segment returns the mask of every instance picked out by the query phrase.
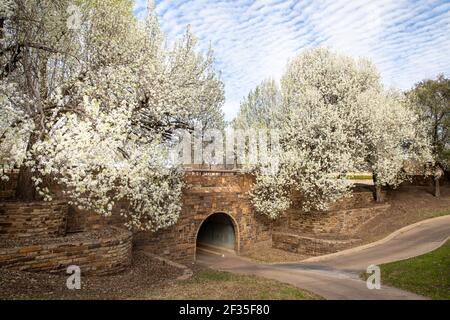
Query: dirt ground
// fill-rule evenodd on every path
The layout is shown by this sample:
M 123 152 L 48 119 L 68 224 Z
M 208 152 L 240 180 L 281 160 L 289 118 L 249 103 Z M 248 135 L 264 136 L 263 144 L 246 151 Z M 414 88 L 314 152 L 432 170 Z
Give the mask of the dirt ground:
M 172 282 L 160 290 L 156 291 L 151 291 L 143 295 L 138 296 L 139 299 L 159 299 L 182 300 L 186 299 L 201 300 L 207 299 L 208 300 L 279 300 L 314 300 L 322 298 L 305 290 L 300 289 L 291 285 L 260 277 L 248 275 L 242 275 L 197 267 L 194 267 L 194 277 L 185 281 Z
M 386 200 L 391 204 L 390 209 L 367 223 L 357 231 L 356 237 L 362 239 L 364 243 L 369 243 L 383 238 L 393 232 L 408 225 L 427 219 L 439 216 L 450 214 L 450 186 L 441 187 L 441 198 L 434 197 L 432 193 L 432 188 L 428 187 L 405 186 L 395 190 L 388 191 Z
M 395 231 L 408 225 L 427 219 L 443 215 L 450 215 L 450 186 L 441 186 L 441 197 L 437 198 L 433 196 L 431 187 L 403 186 L 397 189 L 387 191 L 386 201 L 392 205 L 387 211 L 368 222 L 357 231 L 354 237 L 362 240 L 355 245 L 358 246 L 380 240 Z M 271 241 L 259 244 L 243 253 L 244 256 L 253 260 L 263 262 L 277 262 L 300 261 L 309 257 L 307 256 L 276 249 L 271 247 Z
M 255 276 L 237 275 L 227 272 L 214 271 L 197 265 L 193 266 L 193 276 L 186 280 L 177 280 L 183 271 L 146 255 L 141 251 L 135 251 L 133 255 L 133 266 L 125 272 L 117 275 L 100 277 L 90 276 L 81 277 L 81 290 L 69 290 L 66 286 L 67 275 L 61 274 L 53 274 L 22 272 L 0 269 L 0 300 L 26 299 L 39 300 L 69 300 L 73 299 L 78 300 L 103 299 L 119 300 L 175 299 L 179 300 L 188 299 L 209 299 L 254 300 L 269 299 L 298 300 L 321 299 L 316 295 L 287 284 Z
M 8 271 L 10 270 L 0 269 L 0 299 L 134 299 L 137 295 L 147 293 L 148 291 L 157 290 L 175 279 L 182 274 L 182 270 L 175 268 L 157 260 L 151 259 L 141 252 L 135 251 L 133 254 L 133 260 L 132 267 L 119 275 L 97 277 L 93 276 L 84 276 L 81 273 L 81 290 L 68 290 L 66 286 L 66 280 L 69 275 L 61 274 L 52 274 L 28 272 Z

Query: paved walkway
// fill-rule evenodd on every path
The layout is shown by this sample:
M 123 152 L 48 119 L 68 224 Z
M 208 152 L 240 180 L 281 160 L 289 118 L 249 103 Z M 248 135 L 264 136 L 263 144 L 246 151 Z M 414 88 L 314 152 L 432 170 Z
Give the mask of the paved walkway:
M 219 270 L 255 275 L 280 281 L 311 291 L 327 299 L 425 299 L 424 297 L 402 290 L 382 285 L 380 290 L 369 290 L 365 282 L 359 278 L 359 274 L 365 271 L 370 264 L 380 264 L 404 259 L 420 255 L 438 248 L 444 241 L 450 237 L 450 216 L 427 220 L 397 233 L 387 240 L 379 242 L 375 245 L 364 249 L 354 249 L 343 253 L 326 256 L 310 261 L 295 263 L 272 264 L 256 263 L 240 257 L 231 255 L 221 256 L 210 254 L 200 254 L 197 262 Z

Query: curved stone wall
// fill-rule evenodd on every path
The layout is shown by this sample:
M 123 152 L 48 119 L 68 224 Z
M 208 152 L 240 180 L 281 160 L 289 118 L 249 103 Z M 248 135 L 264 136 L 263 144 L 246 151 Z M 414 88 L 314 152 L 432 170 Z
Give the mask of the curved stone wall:
M 72 265 L 76 265 L 80 267 L 82 275 L 87 274 L 103 275 L 114 274 L 123 271 L 131 265 L 132 251 L 132 235 L 130 231 L 114 227 L 107 227 L 101 230 L 97 231 L 84 232 L 64 237 L 54 238 L 40 239 L 36 241 L 6 242 L 7 246 L 0 247 L 0 267 L 16 270 L 27 271 L 65 272 L 68 266 Z
M 64 202 L 58 201 L 52 202 L 32 202 L 28 203 L 20 202 L 8 202 L 0 203 L 0 239 L 16 239 L 64 236 L 66 228 L 66 218 L 68 209 L 68 205 Z

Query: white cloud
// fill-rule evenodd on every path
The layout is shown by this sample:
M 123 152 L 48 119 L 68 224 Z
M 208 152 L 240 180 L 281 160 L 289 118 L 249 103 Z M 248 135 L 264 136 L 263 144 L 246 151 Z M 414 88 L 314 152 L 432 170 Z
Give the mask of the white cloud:
M 386 86 L 396 86 L 405 89 L 424 78 L 434 77 L 438 73 L 450 74 L 450 2 L 443 0 L 413 1 L 405 0 L 327 0 L 323 1 L 309 0 L 300 1 L 280 0 L 182 0 L 178 1 L 166 0 L 156 0 L 156 10 L 164 31 L 173 40 L 182 33 L 186 25 L 190 23 L 203 51 L 211 43 L 216 54 L 218 69 L 222 71 L 222 76 L 226 86 L 226 103 L 224 109 L 227 119 L 231 119 L 237 111 L 241 98 L 264 78 L 272 77 L 278 79 L 282 73 L 287 60 L 306 47 L 317 46 L 327 46 L 335 50 L 357 57 L 368 57 L 378 66 Z M 142 11 L 145 7 L 146 0 L 137 0 L 134 5 L 135 13 Z

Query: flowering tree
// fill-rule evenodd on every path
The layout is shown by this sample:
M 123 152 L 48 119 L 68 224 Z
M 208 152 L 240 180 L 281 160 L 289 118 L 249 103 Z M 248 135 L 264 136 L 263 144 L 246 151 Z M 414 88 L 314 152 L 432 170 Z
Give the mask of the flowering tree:
M 3 24 L 2 35 L 0 98 L 1 115 L 0 159 L 4 169 L 20 166 L 17 198 L 24 200 L 52 199 L 44 178 L 48 177 L 64 187 L 64 191 L 73 204 L 109 216 L 118 200 L 128 200 L 129 209 L 121 213 L 129 217 L 129 225 L 142 229 L 154 230 L 174 224 L 179 214 L 182 179 L 180 169 L 167 161 L 171 132 L 178 128 L 190 128 L 194 122 L 209 118 L 209 126 L 222 121 L 220 108 L 223 101 L 223 86 L 214 71 L 212 51 L 204 55 L 195 52 L 196 40 L 189 31 L 172 47 L 167 47 L 152 9 L 143 23 L 136 21 L 131 12 L 132 4 L 127 0 L 77 1 L 76 18 L 69 1 L 9 0 L 0 7 Z
M 369 169 L 374 172 L 378 200 L 381 186 L 387 184 L 396 185 L 406 178 L 402 171 L 403 163 L 406 159 L 417 158 L 425 161 L 429 160 L 428 143 L 419 120 L 409 108 L 397 97 L 384 91 L 380 83 L 378 74 L 374 66 L 366 60 L 355 61 L 348 57 L 338 55 L 326 49 L 311 49 L 304 52 L 288 64 L 287 70 L 282 79 L 282 105 L 279 112 L 277 125 L 280 129 L 280 152 L 265 166 L 261 165 L 249 168 L 257 175 L 256 183 L 250 194 L 252 203 L 259 212 L 275 218 L 290 205 L 290 190 L 299 190 L 303 196 L 303 210 L 326 210 L 330 204 L 351 194 L 351 183 L 346 177 L 349 172 L 362 169 Z
M 369 63 L 365 62 L 356 63 L 349 58 L 338 56 L 325 49 L 316 49 L 306 51 L 288 64 L 287 70 L 282 79 L 282 106 L 279 111 L 277 126 L 280 131 L 280 154 L 273 154 L 279 161 L 268 161 L 278 165 L 274 168 L 257 170 L 257 182 L 251 193 L 252 202 L 259 211 L 275 218 L 290 205 L 290 190 L 298 190 L 303 194 L 303 210 L 324 210 L 333 202 L 350 194 L 351 185 L 346 178 L 347 172 L 355 168 L 361 157 L 355 156 L 355 150 L 362 152 L 360 147 L 362 143 L 356 138 L 357 128 L 355 121 L 357 114 L 357 95 L 368 87 L 378 87 L 378 77 Z M 273 208 L 275 203 L 271 197 L 273 189 L 283 190 L 283 195 L 277 203 L 279 207 Z
M 427 135 L 426 124 L 414 111 L 402 94 L 395 92 L 384 92 L 368 90 L 357 99 L 361 109 L 359 124 L 363 129 L 360 137 L 364 144 L 365 152 L 364 156 L 365 162 L 363 169 L 372 171 L 377 201 L 381 201 L 381 187 L 388 185 L 396 187 L 408 178 L 404 169 L 405 161 L 426 164 L 433 162 L 430 151 L 430 143 Z
M 244 166 L 244 170 L 249 172 L 260 169 L 263 166 L 267 165 L 269 161 L 273 160 L 269 154 L 277 147 L 278 141 L 274 131 L 271 132 L 267 129 L 274 129 L 277 125 L 277 118 L 280 114 L 279 109 L 281 106 L 281 94 L 278 84 L 272 79 L 262 81 L 254 90 L 253 89 L 241 103 L 239 111 L 228 127 L 229 132 L 233 132 L 235 137 L 227 137 L 235 142 L 236 150 L 233 149 L 233 155 L 239 167 Z
M 419 83 L 407 94 L 411 102 L 415 107 L 420 117 L 426 120 L 428 127 L 428 134 L 430 138 L 432 146 L 432 152 L 435 163 L 434 171 L 435 197 L 440 195 L 439 179 L 443 170 L 450 173 L 450 79 L 446 78 L 441 74 L 434 80 L 424 80 Z

